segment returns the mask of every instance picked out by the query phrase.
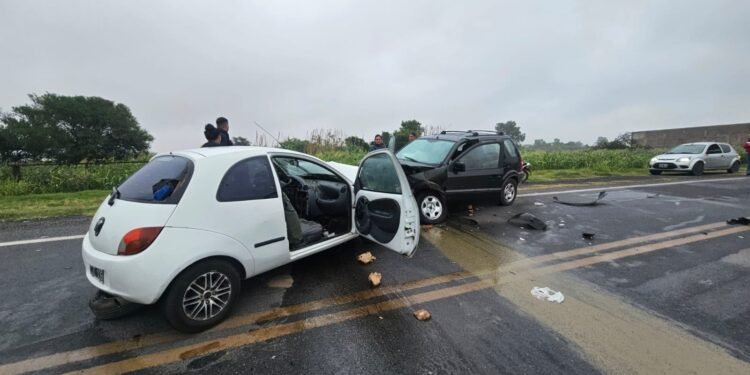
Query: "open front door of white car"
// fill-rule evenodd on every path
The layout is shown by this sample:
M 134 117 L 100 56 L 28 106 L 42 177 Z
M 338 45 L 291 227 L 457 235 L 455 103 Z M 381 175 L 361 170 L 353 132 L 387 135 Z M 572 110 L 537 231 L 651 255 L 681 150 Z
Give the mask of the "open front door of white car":
M 389 150 L 380 150 L 367 154 L 361 161 L 354 185 L 355 194 L 355 213 L 354 218 L 356 230 L 359 234 L 380 244 L 398 253 L 411 257 L 416 250 L 420 237 L 419 218 L 416 202 L 403 169 L 395 156 Z

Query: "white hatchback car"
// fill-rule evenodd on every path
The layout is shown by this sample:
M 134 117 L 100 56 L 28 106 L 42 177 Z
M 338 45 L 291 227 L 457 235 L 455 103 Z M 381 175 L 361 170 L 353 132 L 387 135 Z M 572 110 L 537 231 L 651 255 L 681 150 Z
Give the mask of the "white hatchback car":
M 649 161 L 649 170 L 652 175 L 658 175 L 664 172 L 688 172 L 697 176 L 702 175 L 705 170 L 725 170 L 730 173 L 735 173 L 739 171 L 740 165 L 740 159 L 738 153 L 733 149 L 731 145 L 725 143 L 703 142 L 682 144 L 663 154 L 656 156 Z
M 83 241 L 82 254 L 88 280 L 101 291 L 138 304 L 160 303 L 167 320 L 179 331 L 198 332 L 223 321 L 239 297 L 242 280 L 346 242 L 361 235 L 398 253 L 410 256 L 415 252 L 419 239 L 419 219 L 416 202 L 400 164 L 391 151 L 381 150 L 367 154 L 357 167 L 325 162 L 306 154 L 280 149 L 249 147 L 219 147 L 189 150 L 158 155 L 119 186 L 100 206 Z

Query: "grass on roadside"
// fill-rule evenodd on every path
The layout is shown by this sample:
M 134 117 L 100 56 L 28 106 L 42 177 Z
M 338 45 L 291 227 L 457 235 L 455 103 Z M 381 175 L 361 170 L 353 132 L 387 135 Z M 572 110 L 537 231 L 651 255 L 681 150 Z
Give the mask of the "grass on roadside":
M 619 177 L 640 176 L 648 176 L 649 174 L 648 170 L 643 168 L 637 168 L 621 169 L 613 171 L 587 169 L 583 169 L 561 169 L 557 170 L 553 169 L 545 170 L 533 170 L 529 180 L 529 182 L 546 182 L 559 180 L 592 178 L 599 177 L 610 177 L 615 176 Z
M 59 193 L 35 194 L 12 196 L 0 196 L 0 221 L 11 221 L 69 216 L 89 216 L 93 215 L 100 204 L 108 196 L 109 190 L 87 190 L 83 191 L 70 193 Z

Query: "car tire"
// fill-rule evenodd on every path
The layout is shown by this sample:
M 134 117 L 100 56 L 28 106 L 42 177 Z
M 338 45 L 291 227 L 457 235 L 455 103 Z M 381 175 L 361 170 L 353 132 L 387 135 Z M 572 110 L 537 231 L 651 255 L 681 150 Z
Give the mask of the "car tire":
M 170 324 L 179 331 L 187 333 L 193 333 L 205 330 L 221 322 L 227 317 L 239 296 L 241 291 L 241 283 L 239 271 L 229 262 L 218 259 L 208 259 L 195 264 L 189 267 L 177 276 L 170 285 L 161 303 L 162 312 Z M 224 306 L 218 310 L 213 310 L 215 304 Z
M 732 165 L 727 171 L 729 173 L 736 173 L 739 171 L 740 167 L 740 163 L 739 161 L 735 161 Z
M 649 171 L 651 175 L 661 175 L 662 173 L 662 171 L 656 170 L 651 170 Z
M 705 167 L 704 163 L 702 162 L 697 162 L 693 167 L 691 171 L 691 174 L 695 176 L 700 176 L 703 174 Z
M 418 194 L 417 200 L 421 224 L 438 224 L 444 222 L 447 217 L 447 206 L 445 200 L 441 195 L 434 191 L 425 191 Z
M 515 178 L 510 178 L 505 181 L 502 186 L 501 190 L 500 205 L 504 206 L 508 206 L 512 204 L 515 200 L 517 196 L 517 188 L 518 184 Z

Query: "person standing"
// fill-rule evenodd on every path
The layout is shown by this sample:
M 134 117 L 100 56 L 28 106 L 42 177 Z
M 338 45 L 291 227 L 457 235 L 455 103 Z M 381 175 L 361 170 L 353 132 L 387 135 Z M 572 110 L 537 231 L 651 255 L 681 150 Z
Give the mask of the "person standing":
M 370 144 L 370 147 L 369 152 L 374 151 L 376 150 L 385 148 L 385 146 L 383 143 L 382 136 L 378 133 L 374 138 L 374 142 Z
M 750 138 L 749 136 L 747 140 L 744 144 L 744 149 L 746 152 L 746 161 L 748 165 L 747 168 L 746 175 L 749 176 L 750 176 Z
M 207 124 L 204 128 L 204 135 L 207 141 L 200 147 L 216 147 L 221 146 L 221 134 L 220 130 L 215 127 L 211 124 Z
M 232 140 L 228 133 L 229 127 L 229 120 L 224 117 L 219 117 L 216 121 L 216 126 L 219 130 L 221 134 L 221 146 L 232 146 L 233 144 Z

